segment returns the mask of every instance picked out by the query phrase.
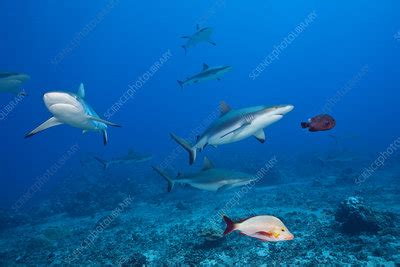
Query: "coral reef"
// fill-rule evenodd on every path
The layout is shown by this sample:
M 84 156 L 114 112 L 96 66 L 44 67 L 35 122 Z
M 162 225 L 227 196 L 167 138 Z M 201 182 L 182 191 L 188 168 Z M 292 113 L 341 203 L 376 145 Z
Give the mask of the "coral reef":
M 381 212 L 373 209 L 367 206 L 362 198 L 358 197 L 350 197 L 340 203 L 339 207 L 336 212 L 335 217 L 336 221 L 340 224 L 340 228 L 344 233 L 353 234 L 358 234 L 362 232 L 367 232 L 376 233 L 385 229 L 393 227 L 394 223 L 395 217 L 393 213 L 385 212 Z
M 241 189 L 215 193 L 202 191 L 191 188 L 178 188 L 171 193 L 165 192 L 165 186 L 157 175 L 150 173 L 139 174 L 147 181 L 131 178 L 127 179 L 114 176 L 103 179 L 103 173 L 98 174 L 96 183 L 76 177 L 79 189 L 74 188 L 74 179 L 69 177 L 40 205 L 24 214 L 14 215 L 6 211 L 1 212 L 2 230 L 0 234 L 0 265 L 63 265 L 67 264 L 141 266 L 146 265 L 257 265 L 291 264 L 311 266 L 320 264 L 371 265 L 400 265 L 400 231 L 399 222 L 400 204 L 398 184 L 392 183 L 383 185 L 369 182 L 357 187 L 349 182 L 354 171 L 346 165 L 342 168 L 330 168 L 301 179 L 293 166 L 270 173 L 279 184 L 257 184 L 246 193 L 238 194 Z M 225 214 L 235 219 L 241 219 L 252 215 L 269 214 L 280 218 L 294 235 L 294 240 L 276 243 L 262 242 L 235 232 L 223 237 L 224 225 L 220 214 Z M 112 213 L 128 195 L 134 197 L 131 204 L 110 219 Z M 338 181 L 347 174 L 349 178 L 338 186 Z M 393 170 L 388 170 L 388 177 L 394 176 Z M 263 166 L 261 162 L 253 166 Z

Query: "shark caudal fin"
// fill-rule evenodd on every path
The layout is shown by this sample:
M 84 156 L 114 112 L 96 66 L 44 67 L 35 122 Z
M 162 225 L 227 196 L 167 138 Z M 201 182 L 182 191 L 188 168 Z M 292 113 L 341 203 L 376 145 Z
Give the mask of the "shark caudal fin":
M 180 46 L 184 49 L 185 53 L 186 56 L 187 54 L 187 47 L 184 45 Z
M 183 90 L 183 86 L 184 82 L 179 80 L 177 80 L 178 83 Z
M 172 133 L 171 134 L 171 138 L 174 140 L 186 150 L 189 154 L 189 163 L 191 166 L 194 162 L 196 158 L 196 149 L 191 147 L 191 145 L 185 140 L 179 137 Z
M 95 159 L 100 163 L 103 165 L 104 170 L 107 170 L 109 166 L 109 163 L 108 162 L 104 160 L 99 157 L 95 156 L 94 159 Z
M 171 192 L 173 188 L 174 184 L 174 181 L 166 174 L 162 171 L 156 167 L 152 166 L 154 167 L 152 167 L 154 171 L 155 171 L 161 176 L 168 182 L 168 192 Z
M 236 230 L 236 228 L 235 224 L 231 219 L 224 215 L 223 217 L 223 221 L 224 220 L 226 224 L 226 228 L 223 234 L 224 235 L 226 235 Z

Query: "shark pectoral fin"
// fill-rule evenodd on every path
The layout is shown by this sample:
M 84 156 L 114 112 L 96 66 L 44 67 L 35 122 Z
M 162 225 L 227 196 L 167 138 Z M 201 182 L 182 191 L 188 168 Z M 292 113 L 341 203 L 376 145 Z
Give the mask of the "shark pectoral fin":
M 85 99 L 85 91 L 83 83 L 81 83 L 78 90 L 77 95 L 78 96 L 83 99 L 84 97 Z
M 203 167 L 202 169 L 203 171 L 211 169 L 215 168 L 214 167 L 213 163 L 206 157 L 204 157 Z
M 266 139 L 265 134 L 263 129 L 262 129 L 258 131 L 254 134 L 254 135 L 257 140 L 262 143 L 264 143 Z
M 25 138 L 28 138 L 42 131 L 55 126 L 62 124 L 62 123 L 58 121 L 55 117 L 52 117 L 45 122 L 40 125 L 29 133 L 25 135 Z
M 20 92 L 20 88 L 22 84 L 22 82 L 18 80 L 4 80 L 6 81 L 2 81 L 1 86 L 3 88 L 0 88 L 1 89 L 5 91 L 17 94 Z
M 243 124 L 239 127 L 227 133 L 220 137 L 221 138 L 223 138 L 230 134 L 234 134 L 239 132 L 244 128 L 251 124 L 250 122 L 247 122 Z
M 103 144 L 106 145 L 107 145 L 108 141 L 108 138 L 107 131 L 105 130 L 102 131 L 103 135 Z
M 214 46 L 216 46 L 216 43 L 212 41 L 207 41 Z
M 102 119 L 97 117 L 89 116 L 89 115 L 86 117 L 90 120 L 91 120 L 103 123 L 110 126 L 117 127 L 121 127 L 121 126 L 108 121 Z
M 227 184 L 225 185 L 224 185 L 218 188 L 217 191 L 218 192 L 222 192 L 228 190 L 233 187 L 231 184 Z

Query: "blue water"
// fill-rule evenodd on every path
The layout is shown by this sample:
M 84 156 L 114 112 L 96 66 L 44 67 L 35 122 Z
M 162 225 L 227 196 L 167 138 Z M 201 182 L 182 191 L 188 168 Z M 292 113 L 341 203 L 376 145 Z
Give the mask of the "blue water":
M 265 129 L 267 143 L 261 144 L 252 138 L 200 152 L 195 167 L 188 167 L 186 152 L 181 151 L 172 165 L 173 169 L 199 170 L 204 154 L 217 161 L 220 167 L 230 167 L 250 171 L 251 154 L 267 159 L 273 154 L 285 159 L 302 154 L 311 158 L 315 155 L 337 149 L 330 135 L 340 138 L 342 148 L 367 156 L 373 156 L 386 149 L 400 134 L 398 105 L 400 77 L 400 39 L 394 36 L 400 30 L 399 1 L 345 1 L 333 2 L 309 1 L 253 1 L 249 3 L 241 1 L 107 1 L 93 1 L 38 2 L 0 1 L 0 71 L 26 73 L 32 77 L 22 86 L 28 94 L 0 123 L 1 157 L 0 202 L 2 208 L 9 209 L 43 173 L 74 145 L 78 145 L 79 149 L 31 200 L 46 199 L 46 194 L 67 174 L 80 172 L 80 160 L 88 154 L 110 158 L 126 153 L 130 147 L 153 156 L 152 165 L 160 164 L 177 147 L 168 134 L 173 132 L 185 138 L 216 109 L 222 99 L 234 108 L 262 105 L 293 104 L 296 108 L 280 121 Z M 109 119 L 123 128 L 108 127 L 109 143 L 103 147 L 101 133 L 82 134 L 81 130 L 67 126 L 59 126 L 45 131 L 29 139 L 23 139 L 25 134 L 52 116 L 43 103 L 42 95 L 48 91 L 61 90 L 76 92 L 81 82 L 85 84 L 87 101 L 103 119 L 107 110 L 156 62 L 168 51 L 172 55 L 146 83 Z M 312 133 L 300 128 L 300 122 L 321 113 L 328 100 L 366 68 L 362 75 L 329 111 L 338 123 L 332 131 Z M 200 71 L 204 62 L 211 66 L 229 65 L 234 68 L 219 81 L 210 81 L 186 87 L 182 90 L 176 82 Z M 254 81 L 248 76 L 311 12 L 316 14 L 315 18 Z M 199 22 L 201 27 L 213 27 L 215 46 L 204 43 L 190 49 L 186 56 L 181 46 L 186 41 L 179 37 L 194 33 Z M 105 9 L 105 16 L 71 47 L 71 43 L 87 25 Z M 148 164 L 143 166 L 155 182 L 149 185 L 165 191 L 165 181 L 152 172 Z M 5 107 L 16 96 L 4 93 L 0 97 L 0 107 Z M 238 159 L 243 165 L 230 166 L 232 158 Z M 72 48 L 60 59 L 56 57 L 67 47 Z M 302 168 L 301 164 L 293 167 L 293 171 Z M 365 161 L 362 166 L 370 165 L 370 161 Z M 249 214 L 235 214 L 244 217 Z

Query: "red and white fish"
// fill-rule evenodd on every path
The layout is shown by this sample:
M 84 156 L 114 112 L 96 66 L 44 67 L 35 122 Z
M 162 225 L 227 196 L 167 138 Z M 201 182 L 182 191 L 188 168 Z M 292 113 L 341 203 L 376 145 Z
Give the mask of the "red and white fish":
M 303 129 L 308 128 L 309 131 L 312 132 L 325 131 L 333 129 L 336 125 L 336 120 L 331 116 L 327 114 L 320 114 L 310 119 L 306 122 L 301 122 L 301 126 Z
M 222 216 L 227 225 L 224 234 L 225 235 L 237 230 L 242 234 L 248 236 L 258 239 L 262 241 L 276 242 L 280 241 L 293 240 L 294 237 L 280 219 L 273 216 L 261 215 L 263 216 L 256 216 L 245 219 L 235 223 L 231 219 L 226 216 Z

